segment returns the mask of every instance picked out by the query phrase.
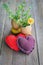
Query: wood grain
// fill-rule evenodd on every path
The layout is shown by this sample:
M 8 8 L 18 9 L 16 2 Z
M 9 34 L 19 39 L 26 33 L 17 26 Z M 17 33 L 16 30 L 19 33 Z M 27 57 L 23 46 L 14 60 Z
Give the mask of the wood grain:
M 27 0 L 28 6 L 33 5 L 33 8 L 32 7 L 31 13 L 34 18 L 35 18 L 35 24 L 33 25 L 32 33 L 33 33 L 34 38 L 36 39 L 35 48 L 32 53 L 29 55 L 24 54 L 22 52 L 15 52 L 12 50 L 5 44 L 5 41 L 4 42 L 5 38 L 9 33 L 11 28 L 11 20 L 8 18 L 8 14 L 1 14 L 4 15 L 5 18 L 5 20 L 4 20 L 3 15 L 1 19 L 2 22 L 5 21 L 5 23 L 2 23 L 2 25 L 1 25 L 2 27 L 0 28 L 2 33 L 1 33 L 1 35 L 4 38 L 2 39 L 2 43 L 1 43 L 2 44 L 2 50 L 1 49 L 2 52 L 0 58 L 2 58 L 0 59 L 0 65 L 2 64 L 2 65 L 43 65 L 43 58 L 42 55 L 43 55 L 42 50 L 43 49 L 43 46 L 42 46 L 42 40 L 43 38 L 42 35 L 43 35 L 42 33 L 43 32 L 42 28 L 43 29 L 42 27 L 43 27 L 43 24 L 41 24 L 40 22 L 36 22 L 39 21 L 39 18 L 41 15 L 43 16 L 43 15 L 41 14 L 42 12 L 41 11 L 40 8 L 39 8 L 39 10 L 38 9 L 37 7 L 39 7 L 39 4 L 37 5 L 37 2 L 40 1 L 38 0 L 38 1 L 35 1 L 35 0 Z M 18 4 L 20 4 L 24 0 L 21 1 L 21 0 L 18 0 L 17 4 L 15 0 L 10 0 L 8 1 L 8 0 L 5 2 L 9 4 L 10 8 L 14 14 L 15 13 L 15 9 Z M 1 10 L 1 8 L 0 8 L 1 11 L 0 12 L 4 10 Z M 40 13 L 40 15 L 38 13 Z M 5 26 L 3 27 L 3 25 Z M 3 0 L 2 1 L 4 2 Z M 37 12 L 37 15 L 36 12 Z M 38 44 L 41 43 L 41 44 Z M 42 7 L 42 5 L 41 6 Z M 5 12 L 5 10 L 4 11 Z M 39 15 L 39 17 L 38 16 Z M 41 32 L 39 33 L 39 32 Z M 41 8 L 42 9 L 42 8 Z M 39 10 L 40 10 L 40 11 Z M 38 12 L 39 11 L 39 12 Z M 40 12 L 41 12 L 41 13 Z M 1 15 L 0 15 L 1 16 Z M 41 20 L 42 21 L 42 20 Z M 41 24 L 41 25 L 40 25 Z M 2 31 L 3 30 L 3 31 Z M 39 36 L 40 36 L 40 37 Z M 38 38 L 39 37 L 39 38 Z
M 0 1 L 0 55 L 1 53 L 1 49 L 2 43 L 1 45 L 3 34 L 5 21 L 6 13 L 3 9 L 2 7 L 2 3 Z
M 5 38 L 9 33 L 10 32 L 10 28 L 11 28 L 11 22 L 10 19 L 8 18 L 8 14 L 6 14 L 6 17 L 4 13 L 5 20 L 2 21 L 5 21 L 3 23 L 4 24 L 4 28 L 3 29 L 4 29 L 4 31 L 2 31 L 3 32 L 2 37 L 3 37 L 1 45 L 2 44 L 2 49 L 1 48 L 0 65 L 12 65 L 12 55 L 13 55 L 13 50 L 12 50 L 5 44 Z M 8 3 L 8 2 L 7 2 Z M 4 11 L 5 11 L 5 10 Z M 4 23 L 5 22 L 5 23 Z M 2 26 L 3 26 L 3 25 Z
M 34 8 L 34 12 L 36 23 L 35 21 L 36 33 L 37 37 L 36 35 L 37 39 L 38 46 L 39 56 L 39 65 L 43 65 L 43 0 L 39 0 L 41 1 L 38 0 L 39 1 L 37 2 L 37 0 L 35 1 L 37 4 L 37 7 L 35 3 L 34 2 L 34 6 L 36 6 L 36 8 Z M 35 15 L 36 10 L 37 12 Z
M 26 65 L 32 65 L 30 64 L 35 65 L 39 65 L 38 62 L 37 51 L 37 41 L 35 44 L 35 48 L 32 53 L 28 56 L 26 54 Z M 33 35 L 36 41 L 35 30 L 35 25 L 33 25 L 32 32 Z M 33 6 L 31 12 L 33 19 L 35 16 L 34 17 Z M 30 3 L 31 7 L 33 5 L 31 0 Z
M 6 15 L 6 20 L 4 30 L 2 42 L 2 48 L 1 52 L 2 58 L 2 65 L 12 65 L 12 53 L 13 51 L 5 44 L 5 40 L 6 34 L 7 36 L 10 30 L 9 22 L 10 24 L 8 17 Z M 7 24 L 8 22 L 8 26 Z

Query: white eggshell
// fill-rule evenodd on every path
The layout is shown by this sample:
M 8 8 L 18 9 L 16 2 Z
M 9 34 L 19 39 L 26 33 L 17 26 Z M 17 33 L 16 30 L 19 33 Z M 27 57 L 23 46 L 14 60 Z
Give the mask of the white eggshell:
M 18 29 L 19 27 L 17 23 L 12 20 L 11 23 L 11 24 L 14 29 Z
M 23 34 L 27 34 L 25 35 L 31 34 L 32 28 L 31 26 L 25 26 L 27 27 L 22 27 L 21 29 Z

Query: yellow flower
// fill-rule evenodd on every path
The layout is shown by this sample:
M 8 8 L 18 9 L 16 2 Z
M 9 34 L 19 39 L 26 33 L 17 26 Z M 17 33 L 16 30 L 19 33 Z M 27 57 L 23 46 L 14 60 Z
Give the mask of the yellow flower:
M 28 24 L 32 25 L 34 23 L 34 19 L 33 18 L 29 18 L 28 20 Z

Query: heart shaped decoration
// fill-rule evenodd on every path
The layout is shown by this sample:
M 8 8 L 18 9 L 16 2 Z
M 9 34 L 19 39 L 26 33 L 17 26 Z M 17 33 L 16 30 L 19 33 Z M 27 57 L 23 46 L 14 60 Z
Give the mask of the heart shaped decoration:
M 25 37 L 27 38 L 19 37 L 18 36 L 17 43 L 17 44 L 20 49 L 23 53 L 30 54 L 33 50 L 35 45 L 35 41 L 32 35 L 28 35 L 28 36 Z
M 10 36 L 6 36 L 5 41 L 8 46 L 12 49 L 16 51 L 17 51 L 21 50 L 18 48 L 16 40 L 17 40 L 17 37 L 13 35 L 8 35 Z
M 12 49 L 16 51 L 19 51 L 20 50 L 17 45 L 17 39 L 19 36 L 24 37 L 25 37 L 25 35 L 21 33 L 16 36 L 11 34 L 11 35 L 6 36 L 5 41 L 8 46 Z

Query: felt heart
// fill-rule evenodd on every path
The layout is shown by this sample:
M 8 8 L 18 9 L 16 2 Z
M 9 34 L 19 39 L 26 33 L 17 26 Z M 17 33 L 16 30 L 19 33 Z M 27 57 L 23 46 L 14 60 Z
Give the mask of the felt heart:
M 19 36 L 25 38 L 26 37 L 25 34 L 21 33 L 17 35 L 17 39 Z
M 17 37 L 13 35 L 10 35 L 6 37 L 5 40 L 6 44 L 12 49 L 16 51 L 17 51 L 21 50 L 18 48 L 16 40 L 17 40 Z
M 26 38 L 20 37 L 18 37 L 17 42 L 17 44 L 20 49 L 23 53 L 29 54 L 33 51 L 35 43 L 35 41 L 32 35 L 28 35 L 30 36 L 26 36 Z
M 30 48 L 34 48 L 35 44 L 35 40 L 32 35 L 28 35 L 27 37 L 26 35 L 26 38 L 30 44 L 29 45 Z
M 8 46 L 12 49 L 16 51 L 19 51 L 20 50 L 17 45 L 17 42 L 16 41 L 19 36 L 24 37 L 25 37 L 25 35 L 21 33 L 16 36 L 12 35 L 13 34 L 6 36 L 5 41 Z

